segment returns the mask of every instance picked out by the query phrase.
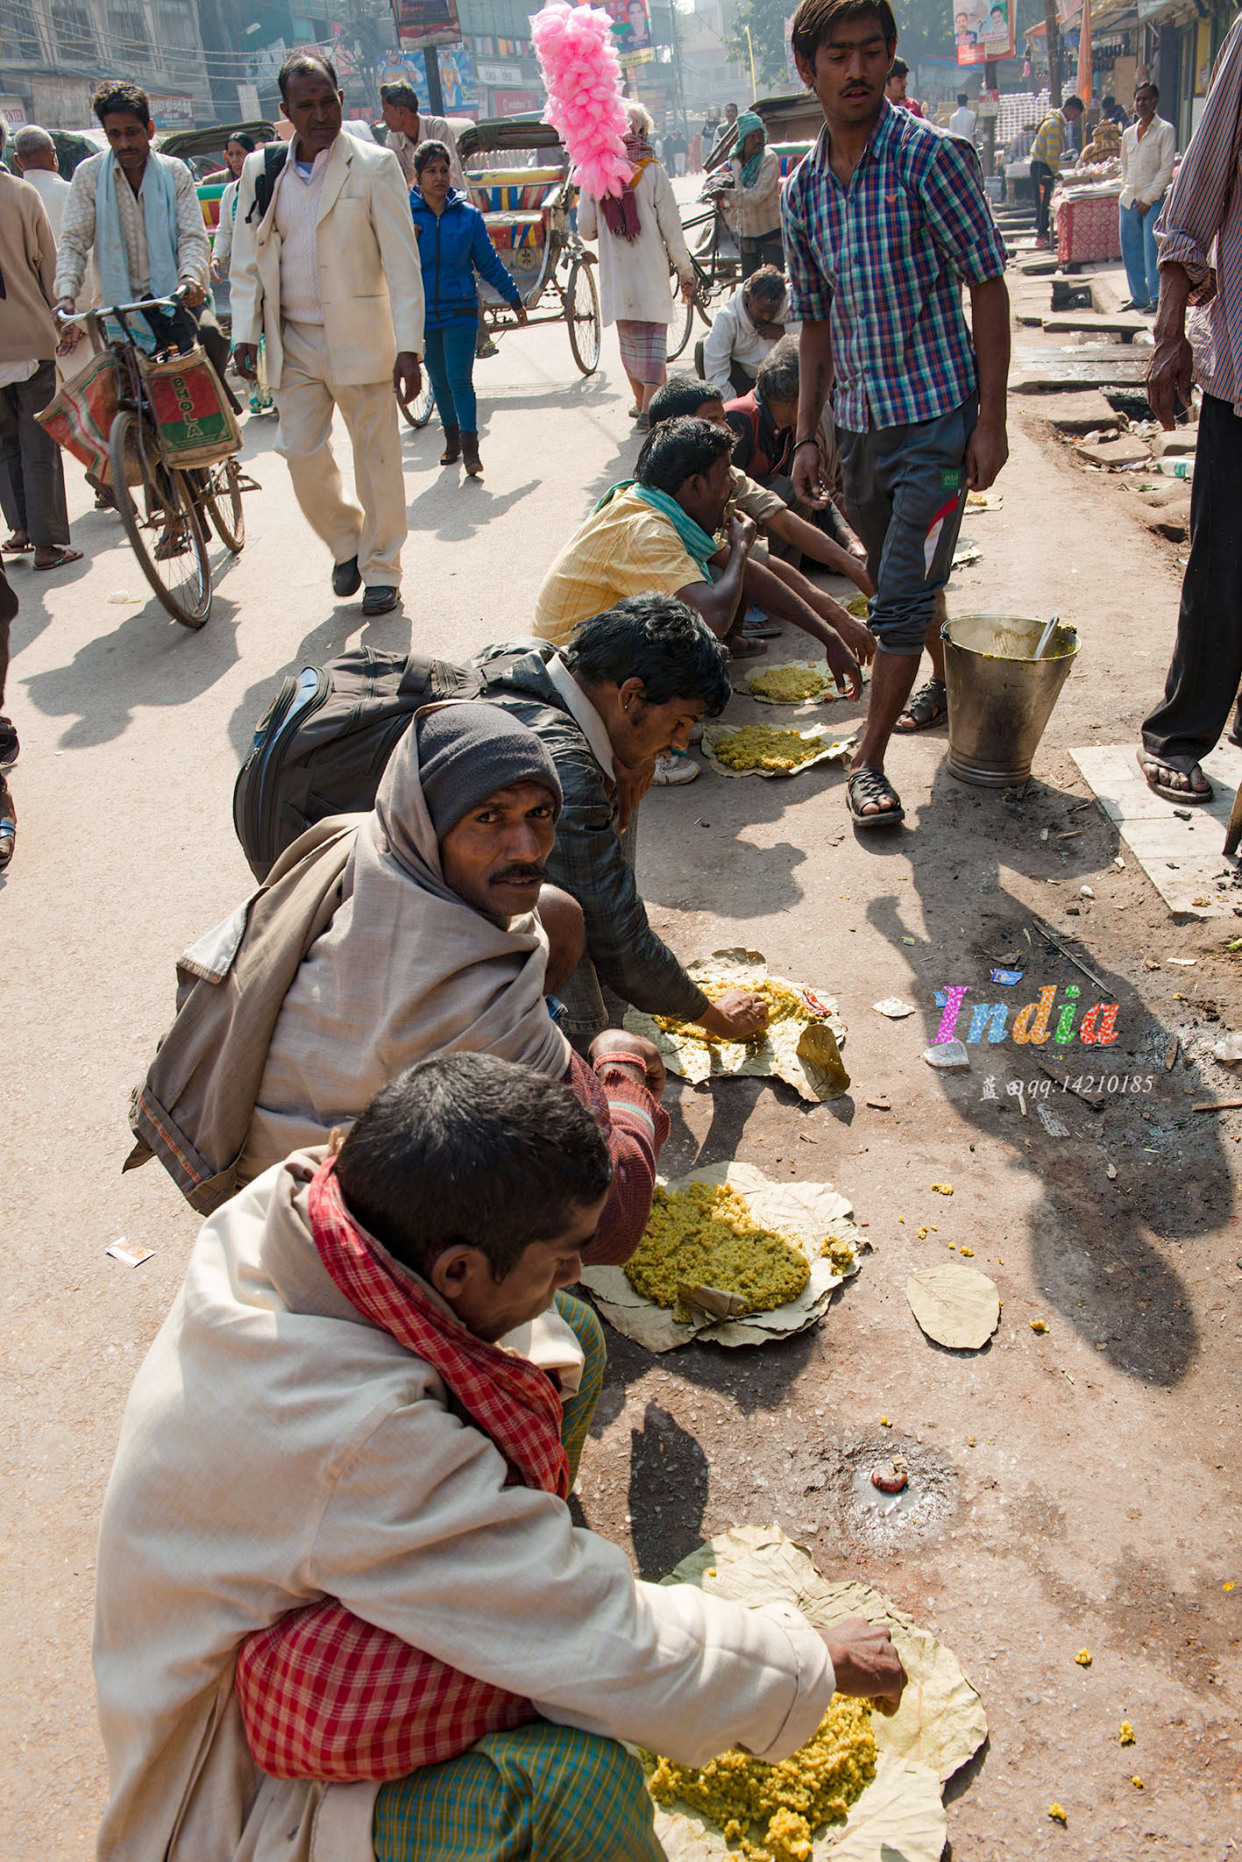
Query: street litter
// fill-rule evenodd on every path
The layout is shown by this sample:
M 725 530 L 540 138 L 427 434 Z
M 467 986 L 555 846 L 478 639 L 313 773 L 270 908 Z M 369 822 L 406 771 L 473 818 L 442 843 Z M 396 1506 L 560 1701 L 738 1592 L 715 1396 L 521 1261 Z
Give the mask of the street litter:
M 1122 1746 L 1130 1746 L 1137 1743 L 1132 1725 L 1127 1721 L 1122 1721 L 1119 1731 L 1119 1739 Z
M 1115 1180 L 1118 1174 L 1115 1166 L 1110 1161 L 1106 1166 L 1106 1174 L 1109 1180 Z
M 1080 896 L 1090 899 L 1094 899 L 1095 895 L 1093 889 L 1087 885 L 1080 886 Z
M 1024 972 L 1016 969 L 993 968 L 990 972 L 990 981 L 1005 986 L 1014 986 L 1020 983 L 1023 979 Z
M 132 1267 L 136 1267 L 153 1257 L 155 1250 L 129 1243 L 123 1236 L 105 1249 L 106 1254 Z
M 868 1107 L 883 1111 L 892 1111 L 891 1102 L 886 1099 L 875 1097 L 868 1097 L 865 1102 Z
M 802 1098 L 816 1104 L 842 1095 L 850 1083 L 839 1053 L 847 1032 L 834 999 L 824 992 L 798 986 L 782 978 L 771 976 L 763 953 L 732 946 L 687 965 L 688 975 L 714 1000 L 737 988 L 757 991 L 769 1000 L 768 1029 L 743 1041 L 730 1042 L 714 1038 L 697 1025 L 662 1016 L 652 1017 L 631 1007 L 623 1018 L 626 1031 L 653 1039 L 669 1071 L 698 1083 L 715 1076 L 778 1077 L 796 1089 Z
M 896 1494 L 904 1491 L 908 1484 L 908 1465 L 904 1456 L 895 1455 L 890 1462 L 873 1470 L 870 1477 L 872 1483 L 878 1490 L 887 1494 Z
M 658 1354 L 700 1338 L 731 1346 L 763 1344 L 812 1327 L 828 1310 L 834 1290 L 859 1269 L 863 1243 L 849 1203 L 829 1183 L 776 1183 L 752 1166 L 736 1161 L 703 1168 L 657 1187 L 647 1231 L 626 1267 L 586 1267 L 581 1275 L 610 1326 Z M 744 1302 L 744 1312 L 725 1304 L 732 1296 Z
M 890 1019 L 902 1019 L 916 1012 L 915 1006 L 904 1002 L 898 998 L 890 997 L 874 1004 L 874 1009 L 882 1015 Z
M 1194 1104 L 1191 1109 L 1193 1113 L 1213 1113 L 1242 1108 L 1242 1099 L 1235 1098 L 1213 1102 L 1202 1102 Z
M 853 1862 L 900 1854 L 904 1862 L 939 1862 L 948 1831 L 941 1786 L 973 1757 L 988 1735 L 983 1703 L 951 1652 L 882 1595 L 861 1581 L 826 1581 L 807 1553 L 774 1524 L 734 1528 L 696 1549 L 664 1581 L 691 1584 L 750 1608 L 773 1604 L 796 1609 L 822 1632 L 859 1615 L 889 1632 L 908 1676 L 900 1707 L 892 1717 L 836 1694 L 825 1719 L 837 1751 L 824 1743 L 824 1728 L 794 1756 L 774 1766 L 740 1751 L 728 1752 L 698 1771 L 641 1754 L 656 1804 L 655 1837 L 672 1862 L 725 1862 L 742 1852 L 751 1859 L 846 1856 Z
M 995 1332 L 1000 1316 L 1000 1301 L 996 1284 L 980 1271 L 954 1263 L 943 1263 L 914 1272 L 906 1282 L 906 1295 L 915 1318 L 924 1333 L 942 1346 L 958 1349 L 980 1349 Z
M 933 1183 L 930 1187 L 935 1192 L 947 1196 L 952 1196 L 954 1192 L 952 1185 L 947 1184 Z
M 970 1070 L 971 1062 L 964 1043 L 959 1040 L 952 1040 L 947 1042 L 935 1044 L 925 1049 L 922 1056 L 929 1065 L 939 1070 Z
M 1192 967 L 1197 963 L 1197 959 L 1193 959 L 1178 957 L 1172 957 L 1165 960 L 1169 965 L 1174 965 L 1186 967 Z
M 1049 1329 L 1047 1323 L 1041 1319 L 1029 1321 L 1031 1330 L 1039 1334 L 1047 1333 Z
M 1234 1032 L 1215 1044 L 1212 1051 L 1214 1059 L 1225 1064 L 1234 1064 L 1242 1060 L 1242 1033 Z
M 1076 1654 L 1075 1659 L 1076 1664 L 1084 1668 L 1089 1668 L 1092 1664 L 1093 1658 L 1089 1649 L 1083 1648 Z
M 1048 1135 L 1054 1138 L 1063 1138 L 1069 1136 L 1069 1129 L 1042 1100 L 1036 1103 L 1036 1114 Z

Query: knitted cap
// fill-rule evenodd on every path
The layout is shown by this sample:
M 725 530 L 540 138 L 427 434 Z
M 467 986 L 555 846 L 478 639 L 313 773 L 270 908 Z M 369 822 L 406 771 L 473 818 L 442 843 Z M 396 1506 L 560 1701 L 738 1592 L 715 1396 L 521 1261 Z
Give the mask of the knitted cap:
M 472 701 L 445 705 L 420 716 L 415 723 L 421 787 L 437 840 L 441 841 L 464 816 L 498 790 L 524 782 L 539 783 L 551 793 L 558 817 L 562 803 L 562 790 L 552 758 L 537 735 L 500 706 Z

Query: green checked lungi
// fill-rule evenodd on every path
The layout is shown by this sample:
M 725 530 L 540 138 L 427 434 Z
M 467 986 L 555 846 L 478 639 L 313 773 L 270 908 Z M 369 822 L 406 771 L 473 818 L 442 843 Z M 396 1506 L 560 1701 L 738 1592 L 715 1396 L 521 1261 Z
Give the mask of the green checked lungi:
M 378 1862 L 663 1862 L 664 1852 L 654 1836 L 652 1805 L 639 1764 L 616 1741 L 539 1720 L 509 1732 L 489 1734 L 459 1757 L 381 1787 L 374 1816 L 373 1837 Z M 583 1347 L 585 1361 L 578 1393 L 563 1405 L 562 1435 L 573 1481 L 601 1389 L 607 1357 L 601 1325 L 590 1306 L 568 1294 L 557 1292 L 555 1306 Z
M 489 1734 L 461 1756 L 381 1787 L 374 1814 L 373 1837 L 377 1862 L 664 1862 L 664 1852 L 654 1835 L 652 1803 L 639 1762 L 618 1742 L 543 1720 L 506 1732 Z
M 555 1296 L 556 1310 L 574 1332 L 583 1348 L 585 1360 L 577 1394 L 563 1401 L 561 1438 L 568 1455 L 570 1483 L 574 1482 L 590 1424 L 601 1392 L 606 1362 L 606 1349 L 601 1325 L 593 1309 L 583 1301 L 559 1291 Z

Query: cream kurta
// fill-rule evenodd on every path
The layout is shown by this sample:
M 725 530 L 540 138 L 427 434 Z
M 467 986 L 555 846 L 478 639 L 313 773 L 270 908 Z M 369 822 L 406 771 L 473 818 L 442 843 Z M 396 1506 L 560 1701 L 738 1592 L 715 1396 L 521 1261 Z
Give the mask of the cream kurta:
M 202 1227 L 181 1292 L 135 1379 L 100 1522 L 94 1664 L 112 1794 L 99 1841 L 100 1862 L 368 1862 L 375 1785 L 326 1786 L 264 1779 L 249 1759 L 232 1682 L 235 1653 L 245 1634 L 328 1594 L 362 1617 L 460 1669 L 530 1697 L 554 1722 L 644 1743 L 694 1766 L 738 1742 L 764 1758 L 783 1758 L 811 1737 L 835 1682 L 822 1638 L 794 1611 L 748 1609 L 691 1588 L 637 1583 L 622 1550 L 573 1525 L 566 1505 L 549 1493 L 505 1486 L 506 1464 L 490 1440 L 449 1413 L 437 1374 L 351 1308 L 320 1264 L 305 1218 L 305 1186 L 322 1153 L 306 1153 L 264 1174 Z
M 685 242 L 676 201 L 667 174 L 659 162 L 648 162 L 633 190 L 641 229 L 632 242 L 610 232 L 593 196 L 582 193 L 579 210 L 579 232 L 582 238 L 600 242 L 599 285 L 603 322 L 610 325 L 618 320 L 668 324 L 673 317 L 673 293 L 670 281 L 670 267 L 682 283 L 692 282 L 694 273 Z

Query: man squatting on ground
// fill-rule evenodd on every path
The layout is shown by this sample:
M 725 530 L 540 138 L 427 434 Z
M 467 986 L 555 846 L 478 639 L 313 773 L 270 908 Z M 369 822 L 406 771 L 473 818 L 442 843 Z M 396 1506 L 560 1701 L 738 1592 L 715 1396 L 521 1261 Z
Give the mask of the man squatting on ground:
M 886 1633 L 858 1620 L 821 1634 L 789 1607 L 746 1608 L 690 1587 L 636 1582 L 624 1552 L 571 1522 L 569 1436 L 581 1443 L 602 1366 L 579 1367 L 585 1401 L 494 1341 L 543 1314 L 557 1291 L 575 1283 L 609 1189 L 609 1155 L 598 1126 L 567 1087 L 492 1055 L 462 1054 L 426 1060 L 381 1092 L 341 1145 L 301 1153 L 268 1171 L 207 1221 L 193 1249 L 184 1285 L 132 1388 L 101 1519 L 94 1662 L 112 1793 L 98 1845 L 103 1862 L 159 1855 L 166 1862 L 348 1862 L 494 1862 L 531 1853 L 560 1862 L 659 1862 L 642 1770 L 618 1742 L 631 1739 L 697 1766 L 735 1743 L 768 1760 L 789 1755 L 813 1733 L 834 1689 L 896 1705 L 905 1676 Z
M 883 767 L 889 739 L 909 697 L 924 644 L 932 656 L 934 679 L 911 703 L 932 711 L 943 704 L 943 648 L 930 630 L 950 571 L 967 490 L 991 486 L 1007 458 L 1006 389 L 1010 341 L 1005 249 L 987 203 L 973 147 L 888 102 L 884 88 L 897 45 L 896 25 L 888 0 L 801 0 L 790 34 L 799 74 L 820 100 L 826 122 L 817 144 L 791 178 L 782 202 L 791 281 L 791 317 L 800 320 L 801 389 L 793 477 L 799 497 L 821 500 L 818 423 L 830 390 L 849 517 L 864 543 L 875 588 L 869 623 L 878 643 L 865 728 L 851 765 L 846 798 L 857 827 L 894 827 L 905 814 Z M 961 307 L 961 284 L 970 290 L 974 342 Z

